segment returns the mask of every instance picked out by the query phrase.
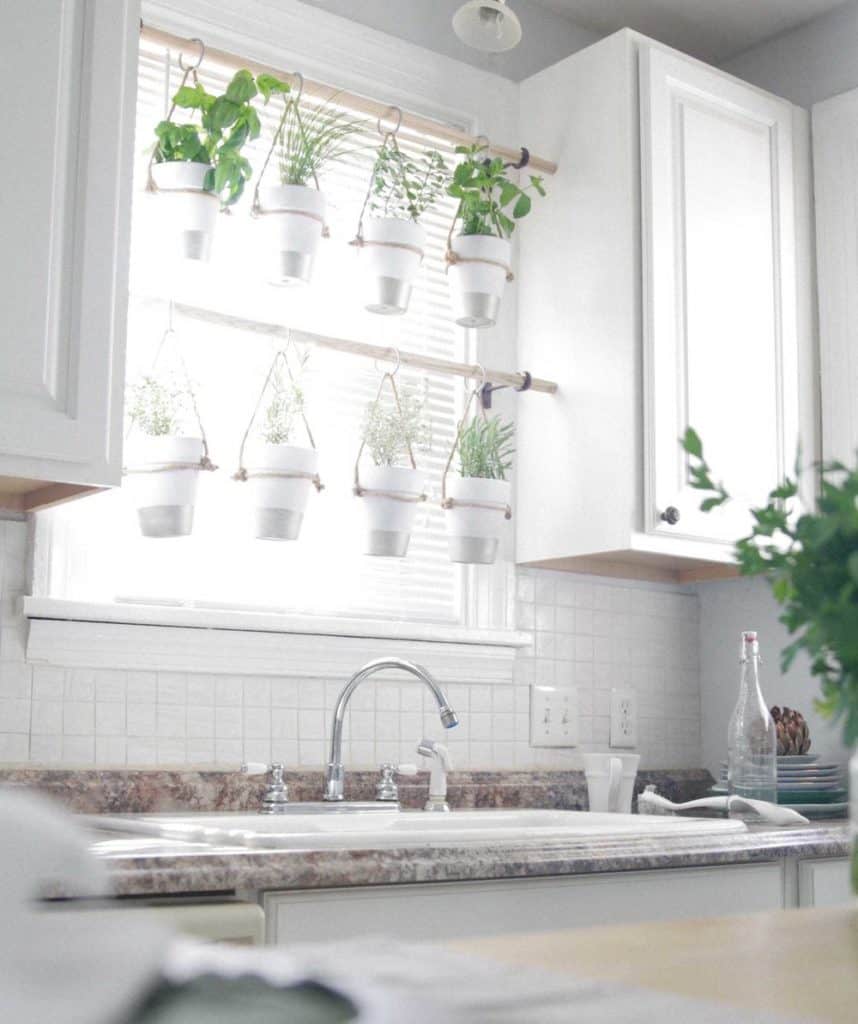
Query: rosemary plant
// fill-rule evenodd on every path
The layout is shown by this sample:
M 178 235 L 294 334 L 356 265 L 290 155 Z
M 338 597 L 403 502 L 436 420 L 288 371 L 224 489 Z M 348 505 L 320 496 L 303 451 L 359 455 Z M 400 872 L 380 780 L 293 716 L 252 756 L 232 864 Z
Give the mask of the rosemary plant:
M 513 443 L 514 425 L 511 421 L 505 421 L 499 416 L 486 417 L 476 416 L 461 430 L 458 445 L 461 477 L 505 480 L 512 463 L 512 457 L 515 451 Z

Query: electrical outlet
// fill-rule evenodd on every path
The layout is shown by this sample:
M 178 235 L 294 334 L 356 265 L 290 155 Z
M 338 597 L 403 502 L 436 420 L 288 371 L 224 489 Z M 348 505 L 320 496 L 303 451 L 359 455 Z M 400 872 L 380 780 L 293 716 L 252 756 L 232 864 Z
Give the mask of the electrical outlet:
M 530 742 L 533 747 L 573 747 L 578 745 L 578 696 L 576 687 L 562 687 L 542 685 L 533 685 L 531 690 Z
M 610 733 L 610 746 L 614 748 L 635 748 L 638 743 L 637 710 L 637 701 L 635 691 L 614 689 L 611 692 Z

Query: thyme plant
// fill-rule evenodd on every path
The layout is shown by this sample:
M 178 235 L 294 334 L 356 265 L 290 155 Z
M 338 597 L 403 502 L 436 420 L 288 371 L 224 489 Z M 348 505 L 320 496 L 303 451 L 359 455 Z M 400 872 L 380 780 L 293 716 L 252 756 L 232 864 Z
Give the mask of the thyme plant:
M 367 405 L 361 429 L 362 440 L 376 466 L 389 467 L 400 465 L 407 460 L 409 448 L 425 452 L 431 450 L 432 432 L 427 407 L 428 394 L 419 395 L 402 386 L 399 390 L 399 409 L 392 399 L 386 401 L 381 397 Z
M 208 92 L 199 82 L 181 87 L 173 98 L 176 108 L 200 112 L 200 125 L 163 120 L 155 128 L 156 139 L 155 162 L 196 162 L 210 165 L 203 186 L 218 195 L 224 206 L 232 205 L 239 199 L 252 172 L 251 164 L 241 153 L 246 144 L 260 135 L 260 118 L 251 101 L 259 94 L 267 103 L 272 95 L 289 93 L 289 85 L 270 75 L 262 74 L 255 79 L 247 69 L 236 71 L 224 94 L 216 96 Z
M 176 436 L 180 434 L 189 410 L 189 402 L 186 388 L 175 383 L 144 374 L 129 390 L 126 414 L 130 425 L 135 427 L 149 437 L 163 437 Z
M 418 158 L 408 158 L 397 146 L 383 146 L 378 152 L 372 174 L 372 185 L 369 208 L 373 215 L 381 217 L 393 217 L 410 220 L 417 223 L 425 211 L 435 204 L 445 191 L 449 177 L 447 165 L 440 153 L 434 150 L 425 151 Z
M 289 443 L 296 425 L 303 415 L 305 406 L 305 396 L 300 381 L 284 375 L 282 368 L 278 366 L 272 376 L 270 384 L 271 388 L 270 397 L 266 406 L 259 436 L 267 443 L 273 445 L 284 445 Z M 299 365 L 302 371 L 307 359 L 306 354 Z
M 458 447 L 461 477 L 504 480 L 512 464 L 514 429 L 514 424 L 510 421 L 505 421 L 499 416 L 486 417 L 476 416 L 460 431 Z
M 782 667 L 785 672 L 802 649 L 809 655 L 812 675 L 820 680 L 822 695 L 814 704 L 823 716 L 843 723 L 844 742 L 850 746 L 858 742 L 858 470 L 833 461 L 823 465 L 816 509 L 797 516 L 791 514 L 790 503 L 797 497 L 801 466 L 768 494 L 768 504 L 751 510 L 753 521 L 751 533 L 736 543 L 736 556 L 742 575 L 765 577 L 782 609 L 780 620 L 795 639 L 782 651 Z M 708 494 L 699 507 L 708 512 L 731 499 L 723 484 L 714 482 L 699 435 L 689 427 L 681 443 L 689 456 L 692 487 Z
M 507 240 L 512 236 L 517 222 L 531 211 L 532 202 L 531 193 L 546 196 L 542 178 L 530 175 L 530 184 L 523 188 L 508 178 L 503 160 L 499 157 L 489 158 L 485 144 L 475 144 L 468 146 L 460 146 L 455 149 L 463 158 L 454 170 L 453 179 L 447 190 L 448 194 L 460 200 L 457 217 L 461 220 L 461 235 L 493 235 Z

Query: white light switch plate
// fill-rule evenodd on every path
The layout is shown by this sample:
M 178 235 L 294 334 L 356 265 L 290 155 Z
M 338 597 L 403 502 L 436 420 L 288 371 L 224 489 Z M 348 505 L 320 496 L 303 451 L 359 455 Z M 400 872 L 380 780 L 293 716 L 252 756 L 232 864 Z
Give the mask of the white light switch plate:
M 610 746 L 614 748 L 634 748 L 638 745 L 637 703 L 635 691 L 629 690 L 612 689 L 611 694 L 610 735 Z
M 531 690 L 530 740 L 532 747 L 573 747 L 578 745 L 578 696 L 576 687 L 562 687 L 543 685 L 532 685 Z

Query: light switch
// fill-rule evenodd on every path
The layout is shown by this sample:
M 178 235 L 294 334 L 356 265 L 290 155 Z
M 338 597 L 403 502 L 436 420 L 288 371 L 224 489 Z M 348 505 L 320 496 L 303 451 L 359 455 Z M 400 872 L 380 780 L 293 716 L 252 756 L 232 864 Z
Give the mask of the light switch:
M 535 747 L 573 747 L 578 745 L 578 696 L 576 687 L 563 687 L 544 685 L 533 685 L 531 691 L 530 743 Z

